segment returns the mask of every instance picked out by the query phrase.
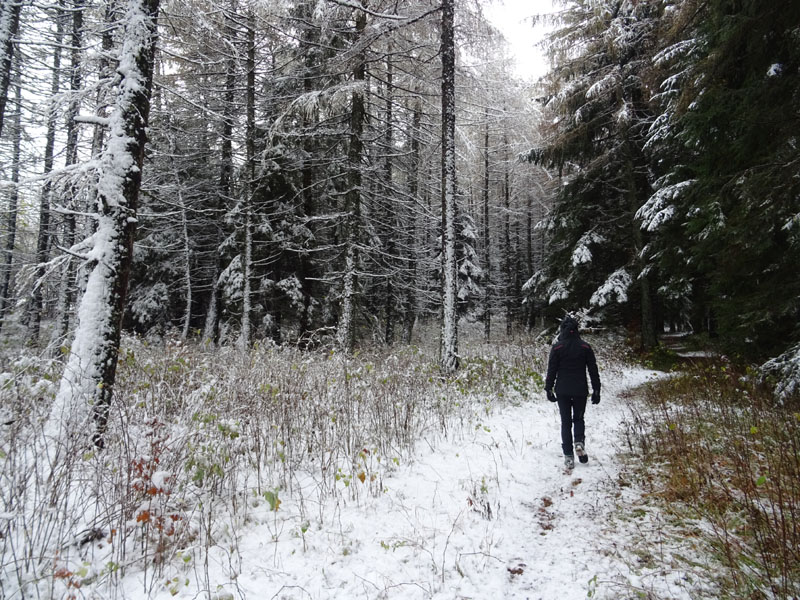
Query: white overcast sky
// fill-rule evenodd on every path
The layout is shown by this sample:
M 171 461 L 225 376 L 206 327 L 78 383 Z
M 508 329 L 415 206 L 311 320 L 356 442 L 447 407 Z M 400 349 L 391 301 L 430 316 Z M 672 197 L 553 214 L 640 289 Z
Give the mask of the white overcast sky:
M 541 40 L 548 29 L 543 25 L 531 26 L 530 16 L 537 14 L 548 14 L 554 12 L 552 0 L 489 0 L 484 3 L 484 10 L 491 21 L 504 35 L 508 41 L 515 56 L 517 73 L 521 77 L 527 79 L 536 79 L 545 73 L 548 68 L 547 62 L 540 49 L 534 45 Z

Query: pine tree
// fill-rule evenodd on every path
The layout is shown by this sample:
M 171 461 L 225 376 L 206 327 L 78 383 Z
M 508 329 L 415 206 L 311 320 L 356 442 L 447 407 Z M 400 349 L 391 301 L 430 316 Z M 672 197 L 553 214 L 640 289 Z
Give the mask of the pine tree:
M 535 289 L 535 296 L 546 300 L 556 311 L 590 307 L 598 319 L 626 324 L 640 331 L 640 346 L 651 349 L 657 342 L 650 276 L 639 258 L 646 243 L 635 214 L 649 196 L 648 164 L 644 151 L 646 129 L 651 119 L 645 77 L 658 14 L 650 2 L 630 3 L 610 0 L 602 3 L 578 1 L 564 13 L 565 24 L 553 34 L 553 52 L 559 65 L 553 76 L 552 98 L 548 105 L 556 114 L 551 143 L 531 153 L 532 160 L 558 169 L 566 178 L 548 222 L 551 239 L 548 273 L 526 287 Z
M 656 190 L 640 211 L 645 227 L 656 237 L 648 255 L 653 266 L 661 270 L 668 285 L 664 289 L 680 318 L 690 321 L 695 332 L 719 333 L 727 346 L 747 357 L 761 359 L 784 350 L 791 341 L 800 339 L 800 286 L 796 271 L 800 248 L 797 225 L 800 211 L 796 162 L 796 142 L 800 126 L 796 111 L 800 90 L 797 74 L 800 57 L 796 37 L 800 8 L 795 4 L 776 6 L 752 1 L 738 2 L 722 1 L 696 6 L 689 2 L 679 3 L 664 26 L 661 51 L 655 57 L 660 92 L 656 99 L 661 112 L 651 128 L 648 142 L 657 176 Z

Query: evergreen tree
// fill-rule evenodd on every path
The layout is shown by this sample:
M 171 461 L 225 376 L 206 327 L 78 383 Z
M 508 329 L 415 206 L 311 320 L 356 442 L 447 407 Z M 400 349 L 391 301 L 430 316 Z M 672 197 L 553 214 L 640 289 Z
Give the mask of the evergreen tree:
M 664 291 L 686 315 L 695 330 L 721 334 L 727 347 L 751 358 L 764 358 L 781 351 L 800 338 L 800 280 L 795 273 L 800 256 L 798 217 L 800 213 L 796 143 L 800 129 L 797 107 L 800 96 L 800 51 L 796 35 L 800 19 L 800 5 L 773 5 L 752 1 L 719 1 L 696 6 L 690 2 L 678 2 L 664 26 L 662 49 L 657 56 L 660 115 L 651 128 L 648 142 L 657 176 L 656 191 L 640 211 L 645 226 L 656 234 L 648 257 L 661 270 L 668 285 Z
M 549 108 L 553 112 L 550 142 L 530 153 L 530 159 L 556 169 L 566 177 L 546 226 L 552 238 L 546 271 L 527 283 L 531 301 L 546 299 L 554 313 L 590 307 L 595 318 L 611 323 L 623 323 L 639 331 L 641 347 L 649 348 L 657 344 L 650 277 L 640 258 L 645 241 L 635 214 L 651 193 L 644 150 L 645 136 L 651 117 L 645 78 L 659 14 L 653 3 L 609 0 L 600 3 L 581 0 L 570 5 L 562 15 L 564 25 L 552 35 L 552 51 L 557 68 L 552 73 Z

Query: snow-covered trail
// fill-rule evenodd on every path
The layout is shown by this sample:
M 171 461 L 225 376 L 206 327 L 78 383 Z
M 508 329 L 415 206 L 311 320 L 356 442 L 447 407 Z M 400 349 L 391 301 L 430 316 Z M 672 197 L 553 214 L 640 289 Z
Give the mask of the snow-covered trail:
M 195 597 L 207 585 L 215 598 L 332 598 L 539 599 L 608 598 L 636 597 L 635 589 L 655 591 L 654 597 L 689 598 L 680 587 L 680 574 L 641 568 L 635 555 L 625 554 L 626 526 L 609 518 L 623 492 L 617 482 L 619 467 L 616 459 L 621 423 L 628 413 L 620 392 L 657 375 L 643 370 L 628 370 L 618 377 L 605 376 L 602 403 L 586 407 L 588 465 L 578 464 L 572 474 L 565 474 L 560 448 L 558 409 L 541 395 L 519 405 L 496 410 L 459 437 L 421 446 L 414 464 L 397 466 L 383 481 L 383 492 L 374 497 L 361 491 L 359 499 L 331 501 L 324 506 L 298 505 L 297 501 L 287 497 L 276 513 L 263 506 L 251 510 L 246 523 L 236 525 L 228 540 L 218 536 L 207 567 L 199 560 L 187 561 L 185 585 L 177 581 L 170 592 L 161 585 L 162 596 L 151 588 L 150 597 Z M 126 577 L 126 597 L 136 597 L 142 585 Z M 350 486 L 367 486 L 355 479 Z

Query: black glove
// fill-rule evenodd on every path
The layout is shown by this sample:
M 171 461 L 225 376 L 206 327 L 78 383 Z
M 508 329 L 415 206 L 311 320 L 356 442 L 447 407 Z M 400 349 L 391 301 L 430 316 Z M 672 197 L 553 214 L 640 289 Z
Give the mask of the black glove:
M 552 389 L 548 389 L 544 391 L 546 391 L 547 399 L 551 402 L 555 402 L 558 400 L 553 392 Z
M 600 400 L 600 391 L 595 389 L 592 393 L 591 400 L 592 404 L 599 404 Z

